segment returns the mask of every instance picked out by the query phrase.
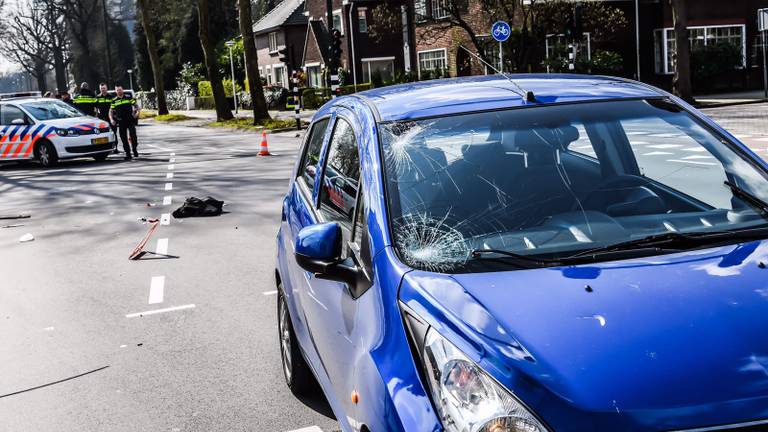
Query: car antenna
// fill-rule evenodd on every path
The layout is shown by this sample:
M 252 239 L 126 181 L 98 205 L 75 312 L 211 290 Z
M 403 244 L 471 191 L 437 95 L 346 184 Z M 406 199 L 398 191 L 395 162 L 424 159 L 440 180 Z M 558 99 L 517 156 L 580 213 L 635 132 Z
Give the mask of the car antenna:
M 526 100 L 527 102 L 532 103 L 538 102 L 533 92 L 522 88 L 519 84 L 514 81 L 512 77 L 502 72 L 497 69 L 492 65 L 487 62 L 478 55 L 462 45 L 458 45 L 461 48 L 498 74 L 502 75 L 504 77 L 516 87 L 519 92 L 518 94 Z

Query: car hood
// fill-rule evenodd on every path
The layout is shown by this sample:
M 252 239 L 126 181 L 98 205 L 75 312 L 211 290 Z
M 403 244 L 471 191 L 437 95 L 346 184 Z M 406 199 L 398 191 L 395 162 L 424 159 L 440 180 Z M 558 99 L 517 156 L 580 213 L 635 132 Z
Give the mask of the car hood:
M 446 276 L 414 271 L 406 275 L 401 293 L 402 302 L 432 317 L 432 325 L 475 346 L 482 366 L 511 388 L 556 430 L 669 430 L 768 419 L 768 272 L 760 262 L 768 259 L 768 242 L 752 242 L 739 245 L 597 265 Z
M 56 119 L 43 121 L 46 125 L 61 128 L 77 128 L 87 130 L 92 129 L 95 127 L 105 128 L 109 126 L 107 122 L 93 117 L 82 116 L 82 117 L 67 118 L 61 119 Z

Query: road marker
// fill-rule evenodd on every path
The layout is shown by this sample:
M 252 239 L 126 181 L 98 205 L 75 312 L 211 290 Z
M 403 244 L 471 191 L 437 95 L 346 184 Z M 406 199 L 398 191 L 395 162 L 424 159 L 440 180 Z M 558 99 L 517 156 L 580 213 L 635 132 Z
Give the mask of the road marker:
M 163 302 L 163 296 L 165 277 L 163 276 L 154 276 L 151 280 L 150 290 L 149 295 L 148 304 L 157 304 Z M 159 252 L 159 246 L 158 249 Z
M 170 213 L 165 213 L 161 215 L 160 223 L 163 225 L 169 225 L 170 223 Z
M 168 253 L 168 238 L 162 238 L 157 240 L 156 253 L 158 255 L 167 255 Z
M 276 295 L 279 292 L 276 290 L 272 290 L 274 291 L 269 291 L 263 292 L 263 295 L 266 296 Z
M 126 318 L 132 318 L 145 316 L 163 313 L 195 308 L 195 304 L 187 304 L 187 305 L 171 307 L 162 309 L 159 309 L 141 312 L 136 313 L 126 314 Z
M 317 426 L 309 426 L 311 427 L 307 427 L 290 431 L 287 432 L 324 432 Z
M 172 202 L 172 196 L 168 195 L 163 198 L 163 202 L 162 204 L 163 206 L 170 205 Z
M 167 168 L 169 170 L 173 170 L 175 166 L 173 165 L 175 164 L 169 164 Z
M 173 187 L 172 184 L 173 183 L 166 183 L 165 186 L 165 191 L 171 191 Z
M 174 158 L 170 158 L 169 161 L 169 163 L 175 163 L 176 159 Z
M 168 179 L 172 179 L 174 175 L 174 173 L 173 172 L 169 172 L 166 174 L 166 178 Z
M 170 157 L 171 155 L 172 157 L 176 155 L 176 154 L 177 153 L 174 152 L 170 153 Z

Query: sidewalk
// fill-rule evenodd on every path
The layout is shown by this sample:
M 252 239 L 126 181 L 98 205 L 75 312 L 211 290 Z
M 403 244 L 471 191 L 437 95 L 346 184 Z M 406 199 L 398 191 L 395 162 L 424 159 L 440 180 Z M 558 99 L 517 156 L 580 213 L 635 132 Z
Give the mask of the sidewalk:
M 762 102 L 766 101 L 765 92 L 764 90 L 755 90 L 753 91 L 748 91 L 727 93 L 704 95 L 695 95 L 694 97 L 698 103 L 705 106 L 730 105 Z
M 216 114 L 215 110 L 171 110 L 171 114 L 180 114 L 199 119 L 206 120 L 211 122 L 216 120 Z M 269 113 L 273 119 L 278 119 L 289 120 L 294 119 L 294 111 L 284 111 L 270 110 Z M 303 110 L 299 113 L 303 122 L 309 122 L 316 112 L 316 110 Z M 237 118 L 251 118 L 252 111 L 248 110 L 240 110 L 236 115 Z M 233 110 L 233 115 L 235 114 Z

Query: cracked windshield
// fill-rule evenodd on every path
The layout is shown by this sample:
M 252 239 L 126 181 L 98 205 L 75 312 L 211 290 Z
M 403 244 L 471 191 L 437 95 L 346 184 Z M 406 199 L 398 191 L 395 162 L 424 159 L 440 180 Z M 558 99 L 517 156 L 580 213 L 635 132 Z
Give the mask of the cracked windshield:
M 766 225 L 764 201 L 768 200 L 766 179 L 724 140 L 700 124 L 695 118 L 663 100 L 635 100 L 529 108 L 382 124 L 382 137 L 392 228 L 400 258 L 413 267 L 439 272 L 488 271 L 490 262 L 514 258 L 534 266 L 574 257 L 581 253 L 661 235 L 719 233 L 757 228 Z

